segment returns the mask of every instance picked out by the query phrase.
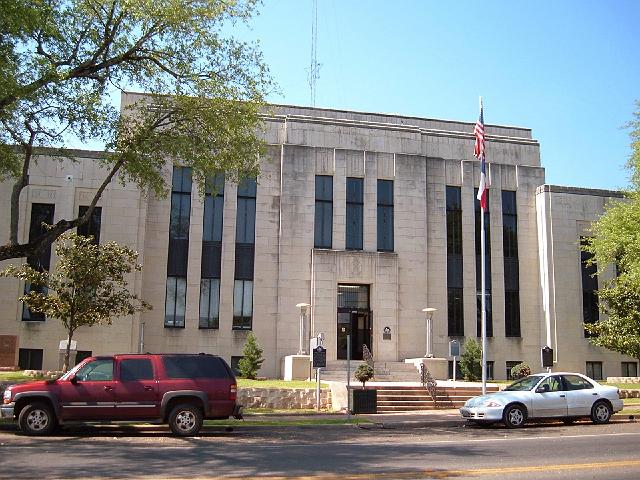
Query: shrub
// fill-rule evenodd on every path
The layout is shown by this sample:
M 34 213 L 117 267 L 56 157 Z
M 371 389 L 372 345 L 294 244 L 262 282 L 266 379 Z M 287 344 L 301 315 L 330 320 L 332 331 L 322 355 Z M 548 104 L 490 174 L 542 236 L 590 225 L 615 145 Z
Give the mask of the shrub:
M 257 379 L 257 374 L 264 360 L 262 356 L 263 351 L 259 346 L 253 332 L 250 332 L 247 338 L 247 340 L 243 349 L 243 358 L 238 362 L 239 377 L 250 379 Z
M 531 375 L 531 369 L 529 365 L 523 362 L 518 364 L 511 368 L 510 374 L 513 379 L 519 379 Z
M 366 364 L 361 364 L 356 370 L 354 374 L 355 378 L 363 384 L 363 388 L 365 387 L 365 383 L 371 379 L 374 375 L 374 370 L 370 365 Z
M 460 367 L 464 379 L 468 381 L 479 381 L 482 377 L 482 354 L 481 347 L 475 339 L 469 337 L 464 344 L 464 352 L 461 356 Z

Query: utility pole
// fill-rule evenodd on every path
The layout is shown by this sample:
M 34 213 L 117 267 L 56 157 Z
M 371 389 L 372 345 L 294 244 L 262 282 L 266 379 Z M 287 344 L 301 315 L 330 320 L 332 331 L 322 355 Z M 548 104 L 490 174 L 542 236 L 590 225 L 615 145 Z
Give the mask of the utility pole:
M 311 99 L 311 103 L 314 108 L 316 104 L 316 86 L 319 75 L 320 64 L 317 61 L 317 0 L 312 0 L 312 12 L 311 41 L 311 57 L 308 80 L 310 88 Z

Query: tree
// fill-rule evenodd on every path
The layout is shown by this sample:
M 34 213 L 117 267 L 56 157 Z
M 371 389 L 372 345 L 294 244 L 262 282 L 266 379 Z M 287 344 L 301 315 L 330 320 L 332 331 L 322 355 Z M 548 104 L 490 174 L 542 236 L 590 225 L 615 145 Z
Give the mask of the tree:
M 112 324 L 112 317 L 127 316 L 151 307 L 127 289 L 127 276 L 132 272 L 141 270 L 142 266 L 135 263 L 138 256 L 137 252 L 125 246 L 121 246 L 113 242 L 102 245 L 95 245 L 90 237 L 85 237 L 69 232 L 60 237 L 55 249 L 58 261 L 52 272 L 39 271 L 26 264 L 18 267 L 11 265 L 1 272 L 1 276 L 16 277 L 29 283 L 33 288 L 19 299 L 31 310 L 62 321 L 68 335 L 67 347 L 64 358 L 63 371 L 67 370 L 69 366 L 70 344 L 77 329 L 84 326 L 89 327 L 98 324 Z
M 594 323 L 584 325 L 586 330 L 593 335 L 588 339 L 594 344 L 635 358 L 640 359 L 640 100 L 635 105 L 639 108 L 634 114 L 634 119 L 628 125 L 632 142 L 632 153 L 627 163 L 627 167 L 631 173 L 629 189 L 624 192 L 625 200 L 610 201 L 603 215 L 591 227 L 591 236 L 582 248 L 593 255 L 590 262 L 597 264 L 599 274 L 612 265 L 616 267 L 616 278 L 601 281 L 598 293 L 600 310 L 608 316 Z
M 259 346 L 256 338 L 252 331 L 250 332 L 247 338 L 247 340 L 243 349 L 243 356 L 238 365 L 240 376 L 244 378 L 253 379 L 257 379 L 257 374 L 264 360 L 262 356 L 263 351 Z
M 354 373 L 354 377 L 359 381 L 362 382 L 363 388 L 364 390 L 366 381 L 369 381 L 374 375 L 374 369 L 368 364 L 365 363 L 358 366 Z
M 480 346 L 476 340 L 471 337 L 464 342 L 464 352 L 461 356 L 460 367 L 463 377 L 468 381 L 477 381 L 481 379 L 482 375 L 482 351 Z
M 97 202 L 108 184 L 115 179 L 134 181 L 144 192 L 148 189 L 159 196 L 167 194 L 162 172 L 168 161 L 191 167 L 202 194 L 207 178 L 223 171 L 230 180 L 257 175 L 259 154 L 263 151 L 263 143 L 258 137 L 263 99 L 273 85 L 256 45 L 239 42 L 226 35 L 230 25 L 247 21 L 254 14 L 256 0 L 3 0 L 1 4 L 0 67 L 0 178 L 11 178 L 15 181 L 11 195 L 9 243 L 0 246 L 0 260 L 39 254 L 64 232 L 88 221 Z M 101 141 L 106 147 L 106 154 L 100 162 L 106 174 L 86 212 L 81 217 L 61 220 L 39 237 L 27 243 L 19 244 L 20 194 L 29 183 L 29 169 L 38 157 L 39 147 L 66 147 L 71 137 L 83 141 Z M 113 105 L 112 97 L 127 88 L 135 88 L 149 93 L 119 110 Z

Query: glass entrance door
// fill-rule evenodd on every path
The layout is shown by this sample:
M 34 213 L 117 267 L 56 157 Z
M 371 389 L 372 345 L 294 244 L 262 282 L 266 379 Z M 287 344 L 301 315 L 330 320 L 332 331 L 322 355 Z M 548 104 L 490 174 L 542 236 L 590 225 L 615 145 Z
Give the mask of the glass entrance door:
M 337 334 L 337 359 L 347 359 L 348 354 L 347 350 L 350 346 L 352 360 L 363 360 L 363 345 L 366 345 L 372 352 L 372 313 L 369 309 L 369 285 L 338 285 Z M 347 344 L 350 337 L 350 345 Z

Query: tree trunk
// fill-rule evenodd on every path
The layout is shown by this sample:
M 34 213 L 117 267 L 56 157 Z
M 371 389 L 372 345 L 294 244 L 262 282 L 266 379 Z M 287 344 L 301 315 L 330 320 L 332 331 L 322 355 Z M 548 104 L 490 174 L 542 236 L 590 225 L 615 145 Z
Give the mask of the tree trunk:
M 70 352 L 71 342 L 73 335 L 74 331 L 73 330 L 69 330 L 68 335 L 67 344 L 64 357 L 62 370 L 65 374 L 68 371 L 70 362 Z

